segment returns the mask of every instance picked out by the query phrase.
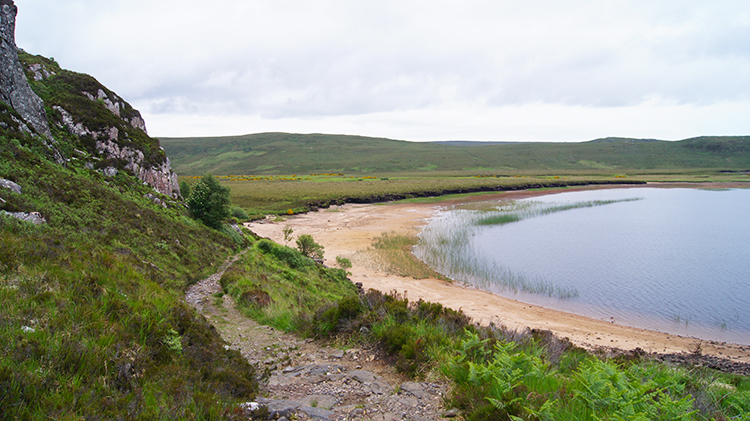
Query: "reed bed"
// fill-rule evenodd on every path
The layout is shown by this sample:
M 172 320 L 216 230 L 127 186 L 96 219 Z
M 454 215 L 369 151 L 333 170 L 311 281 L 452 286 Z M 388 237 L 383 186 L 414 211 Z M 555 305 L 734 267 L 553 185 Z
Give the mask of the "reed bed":
M 501 225 L 569 210 L 599 206 L 622 202 L 639 200 L 635 199 L 585 201 L 568 203 L 528 201 L 497 201 L 476 203 L 448 208 L 446 212 L 431 222 L 420 235 L 420 241 L 414 248 L 414 254 L 438 272 L 454 280 L 458 280 L 494 292 L 504 292 L 541 294 L 561 299 L 570 299 L 578 297 L 578 291 L 573 287 L 554 284 L 540 277 L 531 277 L 516 272 L 491 259 L 479 255 L 470 239 L 487 226 Z

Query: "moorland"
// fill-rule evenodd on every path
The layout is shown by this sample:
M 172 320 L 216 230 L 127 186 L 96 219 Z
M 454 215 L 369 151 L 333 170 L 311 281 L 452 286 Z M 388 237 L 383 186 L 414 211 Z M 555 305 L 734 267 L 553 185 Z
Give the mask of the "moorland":
M 355 136 L 308 134 L 264 133 L 252 135 L 215 138 L 164 138 L 160 140 L 176 171 L 186 183 L 192 183 L 203 174 L 210 173 L 231 189 L 233 203 L 242 207 L 254 218 L 269 214 L 296 213 L 340 203 L 365 203 L 452 194 L 545 188 L 595 184 L 629 184 L 651 182 L 750 182 L 750 136 L 721 137 L 704 136 L 680 141 L 662 141 L 646 139 L 608 138 L 572 143 L 413 142 Z

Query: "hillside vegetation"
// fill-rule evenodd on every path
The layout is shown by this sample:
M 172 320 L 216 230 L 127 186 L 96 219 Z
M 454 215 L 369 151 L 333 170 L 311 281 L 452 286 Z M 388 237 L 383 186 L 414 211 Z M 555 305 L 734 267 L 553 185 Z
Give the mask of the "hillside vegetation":
M 437 143 L 404 141 L 356 136 L 313 134 L 262 133 L 241 136 L 206 138 L 160 138 L 161 143 L 171 160 L 175 171 L 180 175 L 200 175 L 206 173 L 217 175 L 254 175 L 331 173 L 338 172 L 355 174 L 446 171 L 491 172 L 506 174 L 529 172 L 539 173 L 604 172 L 609 173 L 650 170 L 669 171 L 691 169 L 750 170 L 750 136 L 724 137 L 701 137 L 679 141 L 664 141 L 620 138 L 608 138 L 579 143 L 500 143 L 482 144 L 475 142 Z
M 182 299 L 187 286 L 214 272 L 226 258 L 253 241 L 249 234 L 242 235 L 226 227 L 214 230 L 191 218 L 178 198 L 161 194 L 126 167 L 136 161 L 103 154 L 96 144 L 102 138 L 145 159 L 137 164 L 163 166 L 167 159 L 158 142 L 138 127 L 139 114 L 90 76 L 61 69 L 54 61 L 21 53 L 23 65 L 43 64 L 47 77 L 31 84 L 44 101 L 53 136 L 52 140 L 22 130 L 23 117 L 9 106 L 0 104 L 0 304 L 0 419 L 227 419 L 241 413 L 237 405 L 252 399 L 258 391 L 257 372 L 237 351 L 229 351 L 215 329 Z M 111 99 L 117 99 L 120 115 L 114 113 Z M 100 91 L 101 98 L 89 98 L 85 93 Z M 19 220 L 19 215 L 35 222 Z

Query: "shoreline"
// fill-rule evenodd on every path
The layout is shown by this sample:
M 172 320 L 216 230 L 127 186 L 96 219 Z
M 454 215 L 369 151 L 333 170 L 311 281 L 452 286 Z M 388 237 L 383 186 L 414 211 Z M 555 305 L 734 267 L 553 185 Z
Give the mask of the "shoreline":
M 333 266 L 336 256 L 349 258 L 353 263 L 351 281 L 361 283 L 365 289 L 374 289 L 387 293 L 393 291 L 403 294 L 410 300 L 422 300 L 440 303 L 447 307 L 461 310 L 476 323 L 502 325 L 512 329 L 537 329 L 548 330 L 560 337 L 569 339 L 575 345 L 591 350 L 614 349 L 624 351 L 633 351 L 639 348 L 647 353 L 671 354 L 692 353 L 699 345 L 703 355 L 718 357 L 736 363 L 750 364 L 750 346 L 683 336 L 621 325 L 606 321 L 525 303 L 481 290 L 473 286 L 431 278 L 417 279 L 388 274 L 363 264 L 361 257 L 363 251 L 370 247 L 374 238 L 388 232 L 419 232 L 439 207 L 460 203 L 496 199 L 518 199 L 574 191 L 619 188 L 711 188 L 750 187 L 747 183 L 650 183 L 643 185 L 593 186 L 502 192 L 457 198 L 431 203 L 348 204 L 290 217 L 284 222 L 263 221 L 244 224 L 258 235 L 284 244 L 282 231 L 286 225 L 292 228 L 295 235 L 310 234 L 325 248 L 326 264 Z

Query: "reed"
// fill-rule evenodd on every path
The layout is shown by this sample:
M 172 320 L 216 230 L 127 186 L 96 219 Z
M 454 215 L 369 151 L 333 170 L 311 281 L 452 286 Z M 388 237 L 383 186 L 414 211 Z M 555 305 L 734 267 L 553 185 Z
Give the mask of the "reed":
M 620 202 L 639 200 L 635 199 L 586 201 L 569 203 L 547 203 L 532 201 L 502 201 L 482 202 L 452 207 L 428 225 L 420 235 L 420 241 L 414 248 L 414 254 L 438 272 L 452 279 L 461 281 L 494 292 L 502 293 L 508 291 L 541 294 L 562 299 L 570 299 L 578 297 L 578 292 L 574 287 L 556 285 L 539 277 L 531 277 L 516 272 L 491 259 L 481 256 L 476 250 L 471 238 L 487 226 L 501 225 L 569 210 L 607 205 Z

